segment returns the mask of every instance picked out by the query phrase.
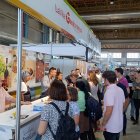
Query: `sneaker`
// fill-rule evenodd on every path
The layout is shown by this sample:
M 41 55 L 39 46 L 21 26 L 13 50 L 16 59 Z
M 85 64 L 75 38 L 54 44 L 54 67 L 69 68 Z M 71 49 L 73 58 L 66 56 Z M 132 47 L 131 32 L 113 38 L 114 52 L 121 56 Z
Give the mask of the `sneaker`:
M 126 132 L 123 132 L 123 136 L 126 136 Z
M 130 121 L 136 121 L 132 115 L 130 119 L 132 120 Z
M 133 124 L 133 125 L 137 125 L 138 123 L 138 121 L 134 121 Z

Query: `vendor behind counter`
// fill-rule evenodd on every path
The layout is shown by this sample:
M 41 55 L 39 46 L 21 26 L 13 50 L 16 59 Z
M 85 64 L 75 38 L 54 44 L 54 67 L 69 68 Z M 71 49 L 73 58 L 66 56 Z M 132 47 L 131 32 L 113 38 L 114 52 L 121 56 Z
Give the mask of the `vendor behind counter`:
M 31 74 L 27 71 L 23 71 L 22 73 L 22 77 L 21 90 L 21 97 L 22 101 L 31 101 L 31 97 L 29 85 L 28 87 L 27 83 L 31 78 Z
M 0 113 L 5 111 L 6 107 L 6 102 L 16 103 L 16 98 L 15 98 L 10 95 L 9 94 L 2 86 L 2 80 L 0 77 Z M 25 105 L 32 104 L 29 102 L 25 102 L 21 101 L 21 104 Z

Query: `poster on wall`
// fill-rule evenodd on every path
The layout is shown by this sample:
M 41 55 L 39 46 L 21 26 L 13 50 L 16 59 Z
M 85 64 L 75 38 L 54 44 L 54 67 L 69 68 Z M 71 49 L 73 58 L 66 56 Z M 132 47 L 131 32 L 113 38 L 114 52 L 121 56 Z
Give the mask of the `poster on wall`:
M 31 86 L 35 86 L 35 77 L 36 63 L 36 53 L 31 51 L 26 51 L 26 60 L 25 67 L 25 71 L 28 71 L 29 72 L 31 76 L 30 77 L 30 81 L 29 79 L 28 84 L 31 88 Z
M 41 80 L 44 76 L 44 70 L 45 66 L 43 58 L 44 58 L 44 55 L 41 53 L 36 53 L 37 56 L 36 61 L 36 83 L 41 81 Z
M 11 74 L 10 72 L 11 78 L 11 84 L 12 90 L 16 89 L 16 84 L 17 86 L 16 82 L 17 84 L 17 48 L 12 48 L 11 53 Z M 22 71 L 25 70 L 26 62 L 26 52 L 24 49 L 22 52 Z
M 3 87 L 7 90 L 12 90 L 12 91 L 16 89 L 17 81 L 17 48 L 10 47 L 8 46 L 0 45 L 0 77 L 3 81 Z M 22 50 L 22 71 L 27 71 L 31 73 L 32 73 L 31 80 L 30 79 L 29 84 L 31 83 L 31 86 L 35 84 L 35 73 L 34 75 L 36 68 L 36 53 L 34 52 Z
M 17 48 L 12 47 L 8 46 L 0 45 L 0 77 L 3 81 L 3 86 L 6 90 L 11 91 L 12 91 L 16 90 L 17 82 Z M 44 62 L 44 55 L 34 52 L 30 51 L 22 50 L 22 71 L 28 71 L 31 75 L 30 79 L 28 82 L 29 87 L 38 86 L 40 85 L 40 83 L 35 83 L 40 81 L 40 80 L 44 75 L 44 67 L 47 74 L 49 67 L 49 62 L 45 61 L 45 65 Z
M 11 86 L 11 74 L 10 76 L 11 70 L 11 65 L 12 67 L 11 63 L 12 63 L 11 59 L 11 55 L 12 51 L 11 51 L 12 49 L 7 46 L 1 45 L 0 46 L 0 77 L 3 81 L 3 86 L 7 91 L 9 86 L 10 88 Z

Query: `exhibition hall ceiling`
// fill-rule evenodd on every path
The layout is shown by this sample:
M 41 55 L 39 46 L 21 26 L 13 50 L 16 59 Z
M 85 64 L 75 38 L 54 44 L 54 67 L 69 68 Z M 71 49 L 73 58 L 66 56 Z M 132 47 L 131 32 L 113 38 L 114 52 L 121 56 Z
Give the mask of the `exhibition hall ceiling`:
M 101 41 L 102 44 L 102 48 L 140 48 L 140 0 L 68 0 L 68 1 L 75 9 L 78 13 L 87 23 L 96 35 Z

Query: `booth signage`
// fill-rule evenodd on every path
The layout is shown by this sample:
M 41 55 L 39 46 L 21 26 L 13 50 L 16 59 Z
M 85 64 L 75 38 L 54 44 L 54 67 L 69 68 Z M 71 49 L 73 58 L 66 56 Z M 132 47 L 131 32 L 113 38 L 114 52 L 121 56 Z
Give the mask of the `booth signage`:
M 55 12 L 62 17 L 67 24 L 71 25 L 74 30 L 76 30 L 76 32 L 82 33 L 82 30 L 76 22 L 75 24 L 75 22 L 71 17 L 71 16 L 70 12 L 66 12 L 66 13 L 63 11 L 64 10 L 58 7 L 57 6 L 55 3 Z
M 82 40 L 86 42 L 87 46 L 89 46 L 92 50 L 94 45 L 95 46 L 99 41 L 93 33 L 83 22 L 72 10 L 65 2 L 64 0 L 7 0 L 7 1 L 16 6 L 22 9 L 29 14 L 37 19 L 41 22 L 46 24 L 51 27 L 64 33 L 68 35 L 72 38 L 72 37 L 76 39 L 77 40 Z

